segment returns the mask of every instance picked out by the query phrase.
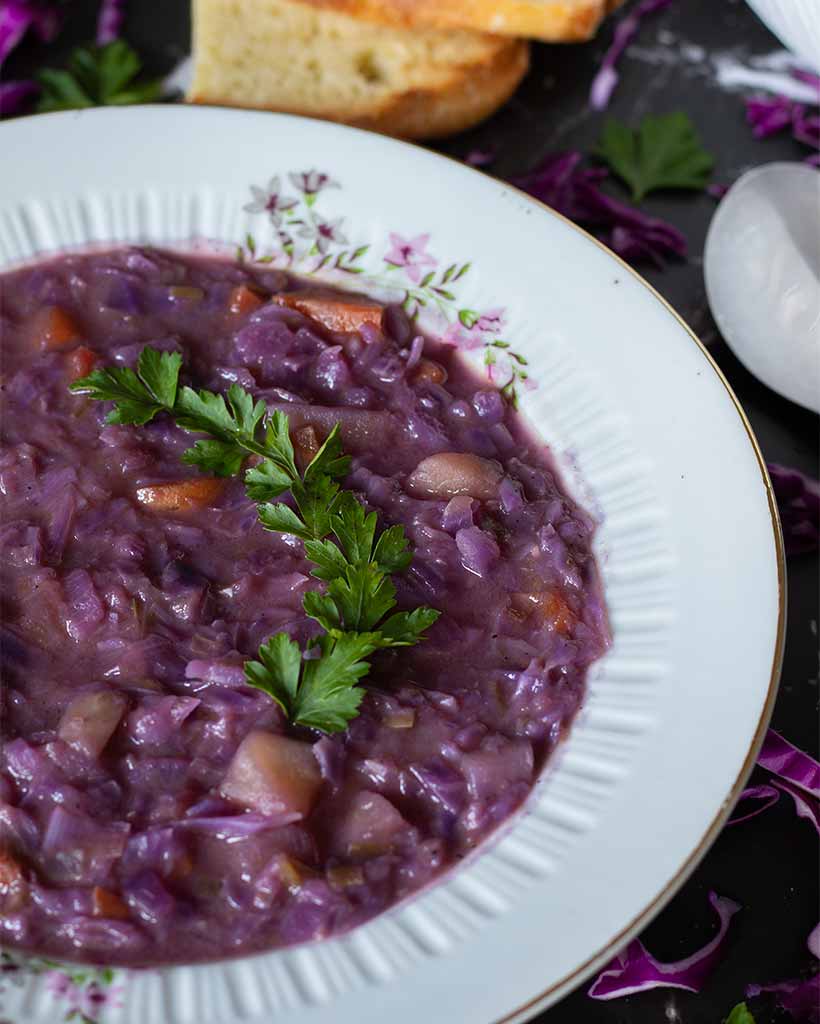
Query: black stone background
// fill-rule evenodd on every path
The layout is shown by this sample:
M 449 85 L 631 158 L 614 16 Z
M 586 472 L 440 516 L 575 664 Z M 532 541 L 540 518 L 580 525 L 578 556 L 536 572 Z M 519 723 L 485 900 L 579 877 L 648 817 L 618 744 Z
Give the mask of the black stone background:
M 720 1024 L 743 995 L 747 983 L 777 981 L 809 972 L 815 964 L 804 944 L 819 915 L 817 838 L 808 822 L 797 819 L 786 796 L 778 805 L 751 821 L 724 831 L 687 883 L 641 937 L 651 952 L 663 961 L 688 956 L 712 937 L 716 921 L 706 899 L 710 888 L 739 901 L 744 909 L 733 921 L 724 960 L 699 995 L 662 989 L 608 1002 L 596 1002 L 585 996 L 589 982 L 536 1018 L 539 1024 Z M 716 161 L 714 180 L 729 183 L 752 166 L 776 160 L 799 160 L 808 152 L 784 135 L 757 142 L 745 122 L 742 96 L 719 86 L 703 65 L 651 62 L 640 54 L 666 40 L 672 50 L 681 41 L 703 47 L 708 53 L 765 54 L 780 46 L 741 0 L 677 0 L 669 9 L 645 21 L 637 46 L 621 63 L 622 77 L 608 113 L 634 125 L 644 114 L 686 110 Z M 434 146 L 449 155 L 462 157 L 475 148 L 495 150 L 497 158 L 488 170 L 502 178 L 523 173 L 547 153 L 573 148 L 589 151 L 597 139 L 605 116 L 587 110 L 589 83 L 611 35 L 611 23 L 590 44 L 567 47 L 534 45 L 531 71 L 510 103 L 477 129 Z M 670 302 L 709 347 L 746 410 L 766 458 L 818 475 L 818 418 L 770 391 L 743 368 L 722 340 L 708 310 L 702 274 L 702 247 L 716 201 L 704 194 L 679 193 L 649 197 L 642 205 L 648 213 L 668 219 L 687 235 L 690 257 L 660 270 L 640 268 L 649 282 Z M 818 621 L 820 614 L 818 559 L 808 554 L 788 561 L 789 622 L 781 687 L 772 724 L 797 746 L 818 753 Z M 166 74 L 189 49 L 190 31 L 188 0 L 129 0 L 125 34 L 153 74 Z M 25 77 L 43 64 L 58 65 L 75 44 L 93 38 L 96 0 L 73 0 L 68 21 L 58 40 L 47 47 L 27 40 L 3 68 L 6 79 Z M 791 1020 L 764 997 L 751 1003 L 758 1024 Z M 733 510 L 727 510 L 727 529 L 731 529 Z

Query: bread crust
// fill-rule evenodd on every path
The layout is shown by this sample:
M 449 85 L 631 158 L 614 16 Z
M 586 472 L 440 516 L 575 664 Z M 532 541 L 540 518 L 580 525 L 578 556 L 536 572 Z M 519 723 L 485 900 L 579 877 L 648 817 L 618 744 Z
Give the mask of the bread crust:
M 197 0 L 194 6 L 195 76 L 188 98 L 193 103 L 275 110 L 340 122 L 394 136 L 412 139 L 432 139 L 467 129 L 490 115 L 510 97 L 528 69 L 530 47 L 524 40 L 462 32 L 465 45 L 453 46 L 450 58 L 438 60 L 426 73 L 415 75 L 379 96 L 359 97 L 355 104 L 343 103 L 334 95 L 320 100 L 285 94 L 276 95 L 276 88 L 259 91 L 259 100 L 251 87 L 230 89 L 225 71 L 237 57 L 226 49 L 212 22 L 206 26 L 204 16 L 212 14 L 214 0 Z M 373 45 L 377 45 L 382 31 L 393 40 L 415 40 L 420 33 L 366 23 L 367 32 L 374 37 Z M 327 11 L 328 24 L 354 26 L 357 20 L 339 11 Z M 447 35 L 438 30 L 420 30 L 422 38 L 438 41 Z M 314 8 L 313 18 L 324 19 L 325 13 Z M 282 0 L 266 0 L 283 8 Z
M 589 40 L 608 13 L 620 6 L 623 0 L 297 0 L 305 4 L 400 28 L 457 28 L 503 35 L 523 37 L 549 42 L 577 42 Z

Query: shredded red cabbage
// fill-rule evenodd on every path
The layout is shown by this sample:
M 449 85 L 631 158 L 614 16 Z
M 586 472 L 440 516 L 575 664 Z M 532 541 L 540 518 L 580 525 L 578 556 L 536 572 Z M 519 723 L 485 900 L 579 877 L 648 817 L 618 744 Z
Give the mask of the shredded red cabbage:
M 780 1007 L 788 1013 L 797 1021 L 809 1024 L 820 1024 L 820 973 L 816 973 L 807 979 L 796 979 L 769 985 L 749 985 L 746 990 L 746 998 L 753 998 L 763 993 L 774 993 Z
M 746 99 L 746 117 L 755 138 L 761 139 L 777 133 L 791 125 L 795 105 L 794 101 L 784 96 L 756 96 Z
M 808 85 L 813 87 L 817 90 L 818 98 L 818 103 L 820 103 L 820 76 L 812 72 L 798 68 L 792 68 L 791 73 L 792 77 Z
M 790 555 L 816 551 L 820 545 L 820 483 L 797 470 L 774 463 L 768 463 L 768 468 L 779 510 L 786 551 Z
M 798 749 L 773 729 L 769 729 L 758 757 L 758 764 L 782 780 L 795 786 L 820 800 L 820 764 L 808 754 Z
M 61 13 L 56 6 L 31 0 L 0 0 L 0 67 L 30 29 L 35 33 L 42 42 L 52 41 L 60 26 Z M 8 116 L 20 112 L 39 90 L 37 83 L 30 80 L 14 80 L 0 83 L 0 116 Z
M 577 223 L 593 228 L 605 244 L 627 261 L 635 263 L 650 261 L 661 268 L 668 256 L 686 257 L 686 240 L 676 228 L 604 193 L 598 187 L 598 183 L 609 174 L 603 167 L 581 168 L 583 156 L 579 151 L 569 151 L 561 154 L 550 155 L 528 174 L 512 179 L 514 184 Z
M 807 158 L 806 162 L 816 166 L 820 165 L 820 115 L 807 111 L 806 104 L 794 101 L 787 97 L 779 95 L 775 96 L 754 96 L 746 100 L 746 119 L 751 126 L 755 138 L 762 139 L 787 129 L 791 130 L 793 138 L 798 142 L 814 150 L 813 154 Z M 817 101 L 810 106 L 820 105 L 820 77 L 810 72 L 799 69 L 792 69 L 792 76 L 817 89 Z
M 590 90 L 589 103 L 592 108 L 600 111 L 607 107 L 619 79 L 617 65 L 624 52 L 639 32 L 641 21 L 646 16 L 668 7 L 673 0 L 643 0 L 634 9 L 615 26 L 612 43 L 604 55 L 600 69 L 593 79 Z
M 777 788 L 787 793 L 792 797 L 798 817 L 805 818 L 813 824 L 819 836 L 820 834 L 820 800 L 804 791 L 797 786 L 785 780 L 777 780 L 774 784 Z
M 715 966 L 720 956 L 731 919 L 741 906 L 730 899 L 712 893 L 708 894 L 710 903 L 718 915 L 720 924 L 718 933 L 707 945 L 687 958 L 674 963 L 661 963 L 648 952 L 639 940 L 633 940 L 602 972 L 595 980 L 588 993 L 593 998 L 604 1000 L 613 999 L 658 987 L 672 987 L 698 992 Z
M 464 162 L 469 166 L 480 168 L 487 166 L 495 160 L 497 155 L 494 149 L 479 149 L 477 148 L 470 151 L 464 158 Z
M 781 791 L 787 793 L 792 797 L 798 817 L 805 818 L 813 823 L 819 835 L 820 833 L 820 800 L 805 792 L 793 784 L 784 780 L 775 780 L 772 785 L 760 785 L 745 789 L 738 800 L 738 805 L 747 800 L 757 800 L 762 801 L 762 805 L 737 817 L 732 817 L 726 825 L 735 825 L 753 818 L 764 812 L 779 801 Z
M 39 88 L 35 82 L 30 80 L 16 80 L 0 83 L 0 116 L 7 116 L 19 112 L 33 96 L 37 94 Z
M 748 800 L 762 801 L 762 805 L 741 815 L 730 818 L 727 822 L 727 826 L 738 824 L 756 817 L 778 802 L 780 797 L 779 791 L 773 786 L 764 784 L 746 788 L 738 799 L 738 806 Z
M 59 27 L 60 14 L 56 7 L 27 0 L 0 0 L 0 65 L 22 39 L 29 29 L 33 30 L 43 42 L 49 42 L 55 35 Z
M 124 19 L 124 0 L 101 0 L 100 8 L 98 14 L 96 36 L 96 42 L 98 46 L 103 46 L 113 41 L 119 37 Z

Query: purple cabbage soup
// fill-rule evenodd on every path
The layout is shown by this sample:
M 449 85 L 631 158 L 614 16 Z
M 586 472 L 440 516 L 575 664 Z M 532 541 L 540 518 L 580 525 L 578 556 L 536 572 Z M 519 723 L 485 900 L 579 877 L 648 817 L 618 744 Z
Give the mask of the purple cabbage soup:
M 607 648 L 608 628 L 591 541 L 593 522 L 563 491 L 549 457 L 501 394 L 469 368 L 454 349 L 418 335 L 404 312 L 263 268 L 222 259 L 129 248 L 62 257 L 0 276 L 2 443 L 0 447 L 2 686 L 0 693 L 0 944 L 51 956 L 109 964 L 142 965 L 208 960 L 323 938 L 352 928 L 427 885 L 481 843 L 520 806 L 583 701 L 587 668 Z M 359 714 L 332 735 L 290 724 L 272 697 L 248 684 L 242 667 L 270 635 L 284 631 L 309 652 L 320 627 L 301 608 L 305 593 L 325 586 L 312 576 L 301 539 L 263 529 L 240 477 L 213 478 L 179 459 L 193 437 L 163 413 L 144 426 L 105 424 L 112 404 L 69 392 L 69 384 L 98 366 L 133 368 L 144 346 L 182 354 L 182 382 L 224 394 L 233 381 L 288 417 L 297 460 L 309 457 L 336 422 L 352 464 L 342 485 L 378 516 L 380 529 L 400 524 L 414 552 L 409 569 L 394 577 L 399 609 L 428 605 L 442 613 L 418 645 L 373 653 Z

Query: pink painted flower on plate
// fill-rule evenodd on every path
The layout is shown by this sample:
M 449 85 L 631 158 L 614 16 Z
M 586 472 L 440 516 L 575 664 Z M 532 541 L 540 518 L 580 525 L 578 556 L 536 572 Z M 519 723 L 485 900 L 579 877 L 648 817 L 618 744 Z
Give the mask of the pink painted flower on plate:
M 327 174 L 312 169 L 306 172 L 290 173 L 288 176 L 293 186 L 306 195 L 314 195 L 326 188 L 341 188 L 340 184 L 334 180 Z
M 344 222 L 344 218 L 338 218 L 332 221 L 323 221 L 314 217 L 304 224 L 298 233 L 300 237 L 308 238 L 313 240 L 319 252 L 323 254 L 327 252 L 331 244 L 343 245 L 347 243 L 347 238 L 341 230 L 341 226 Z
M 441 337 L 442 342 L 446 344 L 452 345 L 460 349 L 469 351 L 480 348 L 485 344 L 480 332 L 476 330 L 475 326 L 469 329 L 465 328 L 460 322 L 454 322 L 449 325 Z
M 270 179 L 266 189 L 253 185 L 249 186 L 254 199 L 243 207 L 246 212 L 255 213 L 267 212 L 274 226 L 279 227 L 282 221 L 282 213 L 298 205 L 298 199 L 283 196 L 281 192 L 281 179 L 278 175 Z
M 46 987 L 49 992 L 57 998 L 62 999 L 69 999 L 73 1004 L 77 988 L 69 975 L 63 971 L 53 970 L 46 975 Z
M 108 1008 L 119 1008 L 122 1004 L 121 994 L 123 988 L 119 986 L 105 988 L 92 980 L 81 992 L 81 999 L 78 1008 L 82 1014 L 90 1020 L 97 1021 L 101 1013 Z
M 480 314 L 474 325 L 474 329 L 483 333 L 493 333 L 497 335 L 501 332 L 506 325 L 505 309 L 501 307 L 497 307 L 486 311 Z
M 436 267 L 437 261 L 426 250 L 430 238 L 430 234 L 424 234 L 408 239 L 396 233 L 390 233 L 389 238 L 392 246 L 384 256 L 384 261 L 393 266 L 404 268 L 408 276 L 413 283 L 418 284 L 422 276 L 422 270 L 426 267 Z

